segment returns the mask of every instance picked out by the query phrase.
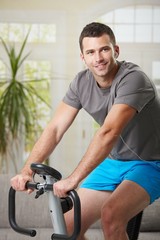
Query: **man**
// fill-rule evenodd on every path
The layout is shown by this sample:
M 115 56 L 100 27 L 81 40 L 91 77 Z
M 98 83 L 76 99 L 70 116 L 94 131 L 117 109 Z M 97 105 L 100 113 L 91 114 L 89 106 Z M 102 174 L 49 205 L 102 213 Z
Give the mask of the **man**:
M 91 23 L 84 27 L 79 40 L 81 52 L 81 57 L 88 68 L 77 75 L 70 85 L 68 90 L 63 100 L 58 107 L 54 117 L 48 125 L 35 145 L 29 157 L 27 162 L 21 172 L 11 180 L 12 187 L 18 190 L 25 190 L 25 182 L 31 180 L 32 172 L 29 165 L 33 162 L 41 163 L 50 155 L 74 120 L 81 108 L 84 108 L 101 126 L 90 143 L 86 152 L 76 168 L 70 176 L 54 184 L 53 189 L 54 193 L 59 197 L 65 196 L 68 191 L 77 187 L 80 182 L 85 179 L 78 191 L 80 197 L 82 209 L 82 228 L 79 239 L 84 240 L 84 235 L 89 226 L 98 219 L 101 218 L 105 240 L 127 240 L 126 226 L 129 220 L 160 196 L 160 106 L 160 102 L 156 92 L 155 88 L 149 79 L 137 65 L 125 62 L 118 62 L 119 48 L 116 42 L 114 34 L 108 26 L 100 23 Z M 72 231 L 72 222 L 69 211 L 66 215 L 68 231 Z

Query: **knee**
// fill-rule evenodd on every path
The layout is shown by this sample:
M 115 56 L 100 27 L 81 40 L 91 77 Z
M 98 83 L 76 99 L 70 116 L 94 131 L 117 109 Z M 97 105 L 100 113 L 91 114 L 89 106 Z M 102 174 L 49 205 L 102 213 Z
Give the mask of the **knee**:
M 115 222 L 115 218 L 113 209 L 109 206 L 106 203 L 106 205 L 102 207 L 101 212 L 101 216 L 102 226 L 104 230 L 108 232 L 109 235 L 112 235 L 112 231 L 113 233 L 116 227 L 115 224 L 116 224 Z
M 101 218 L 103 231 L 104 231 L 106 236 L 109 238 L 109 237 L 114 235 L 117 234 L 121 235 L 121 233 L 125 231 L 125 225 L 123 221 L 112 204 L 106 204 L 102 207 L 101 212 Z

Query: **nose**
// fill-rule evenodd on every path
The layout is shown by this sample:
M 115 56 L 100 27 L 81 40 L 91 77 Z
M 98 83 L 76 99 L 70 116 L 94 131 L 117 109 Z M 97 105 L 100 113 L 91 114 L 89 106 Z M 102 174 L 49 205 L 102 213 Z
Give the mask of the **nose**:
M 102 55 L 98 50 L 95 55 L 95 58 L 96 62 L 101 62 L 103 60 L 103 56 Z

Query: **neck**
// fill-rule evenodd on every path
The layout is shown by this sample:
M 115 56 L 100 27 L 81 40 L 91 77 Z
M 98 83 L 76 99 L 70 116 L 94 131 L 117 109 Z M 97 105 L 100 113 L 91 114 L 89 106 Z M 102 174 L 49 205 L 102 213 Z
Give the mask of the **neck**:
M 107 88 L 111 86 L 114 78 L 116 74 L 117 73 L 119 68 L 118 64 L 115 64 L 115 65 L 108 75 L 107 73 L 107 76 L 101 76 L 103 77 L 99 76 L 95 76 L 96 81 L 99 87 L 102 88 Z

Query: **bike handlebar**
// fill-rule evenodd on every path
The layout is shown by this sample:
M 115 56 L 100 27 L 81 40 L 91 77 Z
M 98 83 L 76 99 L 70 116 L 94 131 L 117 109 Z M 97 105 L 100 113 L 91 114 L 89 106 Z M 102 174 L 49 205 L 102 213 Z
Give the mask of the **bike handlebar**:
M 36 234 L 36 230 L 30 229 L 26 229 L 21 227 L 17 225 L 15 213 L 15 199 L 16 191 L 11 187 L 9 191 L 9 214 L 8 212 L 9 216 L 9 222 L 11 226 L 16 232 L 34 237 Z
M 74 190 L 73 190 L 69 192 L 68 195 L 72 200 L 74 204 L 74 230 L 72 235 L 70 236 L 59 234 L 55 234 L 57 233 L 52 234 L 52 240 L 54 239 L 75 240 L 80 232 L 81 226 L 81 207 L 79 198 L 77 192 Z M 36 230 L 32 229 L 26 229 L 22 227 L 19 226 L 16 221 L 15 199 L 16 191 L 11 187 L 9 191 L 9 222 L 11 226 L 16 232 L 27 235 L 33 237 L 36 235 Z M 27 182 L 26 187 L 28 188 L 37 189 L 37 184 L 39 183 L 33 183 Z M 51 191 L 53 190 L 53 185 L 49 184 L 48 183 L 45 187 L 46 190 Z

